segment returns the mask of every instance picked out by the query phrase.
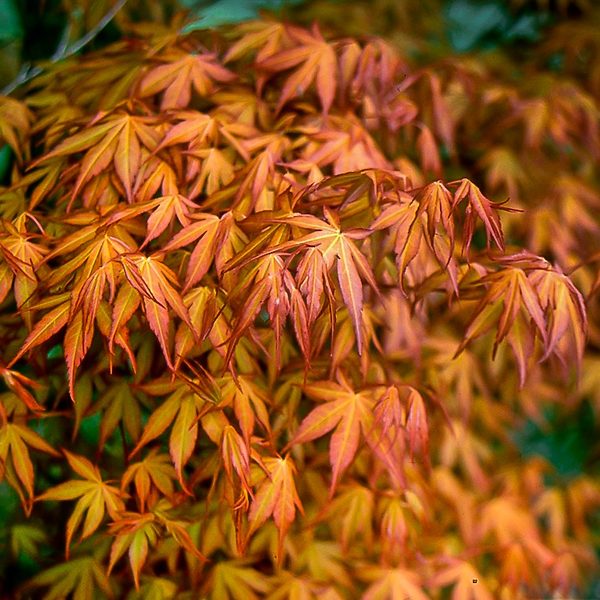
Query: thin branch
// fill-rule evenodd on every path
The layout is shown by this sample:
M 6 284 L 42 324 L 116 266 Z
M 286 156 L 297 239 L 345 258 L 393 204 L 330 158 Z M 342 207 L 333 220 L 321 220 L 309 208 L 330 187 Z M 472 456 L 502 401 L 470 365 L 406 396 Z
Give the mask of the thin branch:
M 64 55 L 68 48 L 69 44 L 69 40 L 71 33 L 71 25 L 69 21 L 65 27 L 60 41 L 55 51 L 49 60 L 53 61 L 60 60 Z
M 81 38 L 70 45 L 67 44 L 65 36 L 69 34 L 67 28 L 49 62 L 52 64 L 69 57 L 75 54 L 94 39 L 112 20 L 123 7 L 128 0 L 118 0 L 113 6 L 95 26 Z M 3 88 L 0 93 L 2 95 L 9 95 L 16 89 L 22 85 L 32 80 L 43 72 L 44 68 L 40 66 L 33 66 L 29 64 L 24 64 L 21 68 L 15 79 Z
M 74 54 L 94 39 L 110 22 L 123 7 L 126 4 L 127 0 L 119 0 L 115 4 L 98 23 L 98 24 L 79 40 L 72 45 L 66 52 L 62 58 L 66 58 Z

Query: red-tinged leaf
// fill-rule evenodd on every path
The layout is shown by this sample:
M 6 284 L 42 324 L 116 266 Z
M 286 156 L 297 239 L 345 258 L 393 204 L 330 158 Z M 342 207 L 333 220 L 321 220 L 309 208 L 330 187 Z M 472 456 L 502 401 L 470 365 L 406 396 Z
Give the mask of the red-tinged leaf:
M 312 410 L 307 417 L 304 418 L 298 430 L 289 445 L 302 444 L 313 440 L 326 434 L 337 426 L 340 421 L 347 410 L 350 403 L 350 399 L 346 399 L 329 402 Z
M 119 134 L 124 125 L 123 123 L 119 123 L 111 128 L 86 154 L 81 163 L 78 174 L 77 180 L 71 194 L 71 201 L 75 198 L 83 186 L 92 178 L 98 175 L 108 167 L 112 163 L 117 147 Z
M 465 248 L 469 248 L 474 230 L 477 215 L 483 223 L 488 237 L 488 245 L 491 238 L 501 251 L 505 249 L 503 233 L 499 217 L 496 211 L 500 205 L 492 202 L 484 196 L 478 187 L 467 179 L 462 179 L 459 183 L 459 185 L 455 192 L 453 204 L 455 206 L 464 199 L 466 198 L 468 203 L 467 217 L 465 223 L 465 239 L 464 244 Z
M 169 456 L 165 454 L 158 454 L 156 447 L 141 461 L 130 465 L 122 476 L 121 485 L 121 489 L 125 490 L 133 479 L 141 511 L 143 512 L 150 496 L 151 490 L 154 488 L 169 499 L 174 495 L 174 481 L 177 477 Z
M 115 124 L 111 120 L 98 125 L 93 126 L 88 129 L 84 129 L 72 135 L 63 141 L 50 152 L 34 162 L 31 166 L 34 167 L 40 163 L 56 157 L 62 157 L 81 152 L 94 146 L 115 128 Z
M 248 394 L 242 389 L 236 391 L 234 397 L 234 412 L 243 436 L 247 448 L 250 449 L 250 441 L 254 430 L 255 422 L 255 415 Z M 233 381 L 229 385 L 236 385 Z
M 548 341 L 546 320 L 536 292 L 523 270 L 516 267 L 507 267 L 495 273 L 489 274 L 480 280 L 484 283 L 489 283 L 489 287 L 477 308 L 457 352 L 458 354 L 473 339 L 489 331 L 495 324 L 495 319 L 498 318 L 496 335 L 493 352 L 495 353 L 499 345 L 515 327 L 517 316 L 523 316 L 529 330 L 526 334 L 523 324 L 519 323 L 519 331 L 514 334 L 512 341 L 518 360 L 522 379 L 524 371 L 524 366 L 530 351 L 524 349 L 533 345 L 535 338 L 539 337 L 546 348 Z M 529 337 L 529 341 L 524 340 L 525 335 Z
M 313 36 L 307 32 L 298 33 L 300 45 L 293 48 L 279 52 L 257 62 L 257 67 L 268 72 L 280 72 L 294 67 L 298 67 L 287 79 L 281 91 L 277 108 L 278 112 L 291 99 L 303 95 L 312 83 L 315 82 L 318 94 L 324 113 L 329 113 L 335 94 L 337 74 L 337 59 L 333 47 L 322 38 L 321 34 L 317 31 Z
M 392 569 L 377 569 L 376 575 L 377 579 L 365 592 L 362 596 L 363 600 L 404 600 L 408 598 L 411 600 L 428 600 L 428 596 L 423 591 L 421 579 L 417 573 L 406 569 L 396 568 Z
M 190 103 L 192 84 L 200 96 L 209 96 L 214 90 L 214 81 L 223 82 L 229 82 L 236 78 L 234 74 L 218 64 L 213 54 L 191 54 L 180 52 L 172 52 L 167 58 L 168 62 L 152 69 L 143 79 L 140 84 L 140 96 L 147 97 L 165 91 L 161 104 L 161 110 L 186 107 Z
M 101 301 L 98 308 L 98 312 L 96 316 L 98 327 L 101 334 L 105 339 L 109 339 L 109 363 L 110 369 L 112 372 L 112 364 L 111 360 L 112 356 L 110 348 L 110 339 L 112 323 L 111 318 L 110 309 L 106 301 Z M 114 335 L 114 341 L 124 350 L 131 365 L 133 372 L 137 373 L 137 361 L 129 342 L 129 333 L 124 325 Z
M 183 521 L 175 520 L 168 518 L 163 514 L 158 514 L 159 518 L 163 524 L 165 528 L 173 538 L 177 544 L 203 563 L 208 560 L 198 549 L 194 543 L 188 531 L 189 524 Z
M 177 282 L 177 278 L 174 274 L 165 264 L 153 257 L 149 257 L 140 262 L 140 272 L 147 283 L 152 295 L 159 300 L 159 304 L 170 306 L 177 315 L 191 328 L 192 327 L 187 310 L 180 295 L 169 282 Z
M 329 456 L 332 469 L 332 477 L 330 489 L 330 495 L 332 497 L 338 481 L 342 473 L 352 462 L 357 451 L 360 437 L 361 421 L 360 415 L 355 414 L 361 408 L 354 403 L 348 403 L 347 407 L 340 421 L 331 437 L 329 449 Z
M 82 456 L 74 454 L 66 450 L 63 450 L 69 464 L 76 473 L 87 480 L 95 482 L 101 482 L 101 476 L 97 467 L 86 458 Z
M 518 369 L 519 375 L 519 382 L 521 389 L 525 384 L 527 374 L 528 362 L 534 351 L 534 344 L 528 327 L 522 315 L 518 314 L 516 317 L 511 330 L 507 336 L 507 340 L 513 352 Z
M 434 137 L 431 131 L 427 126 L 423 125 L 418 135 L 416 144 L 420 155 L 422 170 L 431 172 L 437 176 L 440 176 L 442 171 L 442 165 L 437 145 Z
M 189 225 L 189 209 L 195 207 L 196 205 L 180 194 L 172 194 L 155 199 L 160 202 L 147 221 L 147 235 L 141 247 L 145 246 L 152 240 L 160 236 L 171 223 L 175 215 L 183 226 Z
M 198 240 L 189 260 L 186 276 L 184 291 L 186 291 L 191 287 L 201 280 L 208 271 L 214 259 L 216 249 L 219 238 L 220 221 L 212 221 L 211 226 L 207 228 L 204 235 Z
M 396 203 L 386 206 L 370 225 L 370 229 L 376 231 L 381 231 L 390 228 L 405 219 L 406 212 L 407 208 L 406 204 Z M 415 218 L 413 214 L 411 220 Z M 411 201 L 412 197 L 408 200 Z
M 68 322 L 70 307 L 70 302 L 67 301 L 47 313 L 35 326 L 33 330 L 27 337 L 19 351 L 7 366 L 9 368 L 28 352 L 32 349 L 40 345 L 62 329 Z
M 189 194 L 190 198 L 195 198 L 204 191 L 209 196 L 226 187 L 234 179 L 235 171 L 233 164 L 233 155 L 231 152 L 221 151 L 215 148 L 193 150 L 187 154 L 201 160 L 201 166 L 199 174 L 190 187 Z
M 281 23 L 276 23 L 255 21 L 255 22 L 246 23 L 242 26 L 247 32 L 229 48 L 223 60 L 224 63 L 237 60 L 245 56 L 250 52 L 259 48 L 261 49 L 257 58 L 265 58 L 275 52 L 280 44 L 285 31 L 285 26 Z
M 585 303 L 581 294 L 569 279 L 561 273 L 547 269 L 536 269 L 529 274 L 528 278 L 539 296 L 540 305 L 543 311 L 547 323 L 548 335 L 545 354 L 542 360 L 548 358 L 554 352 L 566 363 L 575 358 L 578 369 L 580 369 L 584 353 L 587 328 L 587 319 Z
M 493 597 L 486 585 L 485 581 L 473 566 L 466 562 L 456 561 L 452 565 L 436 573 L 430 582 L 430 585 L 435 588 L 441 588 L 453 584 L 451 598 L 451 600 L 492 600 Z
M 173 145 L 188 143 L 193 141 L 195 145 L 202 145 L 206 142 L 213 142 L 217 135 L 218 131 L 218 121 L 207 114 L 195 111 L 181 111 L 177 113 L 177 117 L 182 119 L 178 124 L 169 129 L 167 133 L 156 149 L 156 152 Z
M 283 458 L 266 458 L 264 462 L 269 474 L 260 486 L 251 505 L 248 517 L 249 528 L 248 537 L 258 530 L 271 514 L 279 531 L 279 544 L 278 561 L 282 560 L 283 541 L 288 530 L 295 518 L 296 508 L 302 512 L 302 505 L 296 491 L 294 479 L 295 468 L 291 458 L 287 456 Z
M 164 252 L 169 252 L 195 242 L 199 240 L 209 232 L 218 228 L 221 219 L 215 215 L 204 213 L 197 213 L 192 216 L 194 222 L 185 227 L 174 236 L 163 248 Z
M 304 254 L 298 265 L 297 272 L 297 280 L 299 283 L 299 288 L 306 299 L 308 314 L 308 321 L 311 325 L 317 319 L 322 307 L 321 299 L 324 291 L 324 286 L 327 276 L 327 268 L 320 250 L 316 248 L 309 248 Z
M 408 392 L 407 403 L 407 414 L 405 426 L 407 435 L 411 461 L 416 453 L 427 462 L 429 461 L 429 432 L 426 409 L 424 401 L 420 393 L 415 389 L 411 387 Z
M 46 409 L 38 403 L 30 391 L 24 386 L 28 386 L 34 389 L 38 389 L 42 386 L 18 372 L 0 366 L 0 373 L 4 382 L 9 389 L 13 390 L 24 404 L 31 410 L 35 412 L 41 412 Z
M 125 188 L 128 203 L 133 203 L 133 185 L 140 167 L 141 159 L 141 148 L 132 122 L 128 119 L 124 124 L 122 129 L 119 134 L 115 151 L 114 158 L 115 171 Z
M 218 310 L 216 300 L 216 295 L 214 291 L 206 287 L 199 287 L 191 291 L 183 300 L 188 307 L 188 312 L 193 329 L 192 331 L 185 323 L 180 324 L 175 337 L 175 355 L 176 357 L 175 366 L 178 367 L 182 360 L 187 356 L 194 346 L 197 340 L 202 341 L 207 337 L 214 325 Z
M 172 427 L 169 445 L 170 452 L 180 483 L 185 490 L 187 488 L 183 479 L 183 468 L 191 456 L 195 446 L 198 432 L 196 404 L 192 396 L 185 396 L 180 403 L 178 414 Z
M 291 290 L 290 300 L 292 320 L 297 340 L 308 367 L 311 355 L 311 347 L 310 330 L 308 309 L 305 302 L 297 288 Z
M 332 495 L 342 472 L 352 463 L 356 453 L 361 429 L 365 435 L 372 429 L 372 419 L 371 400 L 366 394 L 353 392 L 336 384 L 325 382 L 323 384 L 306 386 L 305 393 L 320 399 L 329 399 L 326 403 L 313 409 L 303 420 L 298 430 L 288 446 L 306 443 L 324 435 L 335 428 L 336 430 L 331 439 L 329 452 L 332 469 L 332 480 L 329 494 Z
M 112 313 L 112 323 L 109 338 L 109 350 L 112 354 L 115 337 L 122 329 L 137 310 L 141 302 L 140 294 L 125 280 L 121 286 L 117 294 Z
M 229 365 L 238 341 L 245 331 L 250 327 L 268 296 L 270 289 L 270 282 L 266 276 L 253 285 L 242 308 L 236 321 L 229 340 L 227 353 L 225 363 Z
M 164 297 L 159 296 L 157 301 L 147 298 L 143 298 L 144 310 L 148 324 L 154 333 L 159 343 L 166 363 L 169 369 L 173 370 L 173 363 L 171 359 L 171 342 L 169 332 L 169 311 L 164 306 Z
M 423 239 L 423 233 L 422 220 L 416 216 L 411 220 L 410 214 L 417 210 L 409 207 L 406 212 L 401 223 L 399 225 L 396 242 L 396 261 L 399 273 L 399 281 L 402 292 L 404 290 L 404 282 L 407 269 L 410 264 L 417 256 L 421 248 L 421 243 Z
M 250 457 L 247 446 L 243 439 L 232 426 L 228 425 L 223 430 L 221 445 L 221 454 L 225 470 L 230 482 L 233 482 L 233 473 L 236 473 L 244 490 L 250 494 Z
M 74 385 L 76 370 L 85 356 L 92 342 L 94 320 L 88 320 L 87 326 L 84 322 L 83 310 L 79 310 L 71 319 L 67 326 L 64 341 L 64 350 L 67 366 L 69 390 L 72 400 L 75 401 Z
M 338 279 L 343 298 L 353 323 L 356 339 L 358 355 L 361 356 L 363 349 L 363 297 L 362 282 L 356 268 L 348 246 L 352 243 L 342 241 L 339 245 L 339 259 L 337 263 L 337 269 Z

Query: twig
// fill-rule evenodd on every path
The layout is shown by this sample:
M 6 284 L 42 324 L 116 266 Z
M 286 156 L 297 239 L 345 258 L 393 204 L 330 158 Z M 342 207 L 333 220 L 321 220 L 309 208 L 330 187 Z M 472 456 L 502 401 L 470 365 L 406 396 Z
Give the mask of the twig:
M 61 38 L 56 50 L 50 59 L 51 65 L 75 54 L 94 39 L 110 22 L 123 7 L 128 0 L 118 0 L 113 6 L 95 26 L 81 38 L 72 44 L 67 44 L 65 36 Z M 36 77 L 44 71 L 44 67 L 38 66 L 33 67 L 29 64 L 24 64 L 15 79 L 3 88 L 0 93 L 3 95 L 9 95 L 20 86 L 28 82 Z M 68 37 L 68 28 L 65 33 Z

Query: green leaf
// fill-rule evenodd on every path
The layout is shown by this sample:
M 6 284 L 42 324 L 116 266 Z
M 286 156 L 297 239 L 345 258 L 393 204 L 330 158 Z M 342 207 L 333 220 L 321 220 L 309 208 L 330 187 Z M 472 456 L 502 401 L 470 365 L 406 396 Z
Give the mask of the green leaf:
M 3 43 L 23 37 L 23 29 L 21 23 L 20 15 L 14 0 L 0 0 L 0 22 L 2 25 L 0 28 L 0 43 Z
M 242 22 L 257 18 L 261 10 L 279 11 L 286 5 L 300 4 L 304 0 L 246 0 L 242 3 L 238 0 L 218 0 L 207 6 L 202 0 L 181 0 L 182 5 L 191 9 L 191 14 L 197 18 L 186 25 L 183 29 L 183 33 L 188 33 L 192 31 L 211 28 L 221 25 Z

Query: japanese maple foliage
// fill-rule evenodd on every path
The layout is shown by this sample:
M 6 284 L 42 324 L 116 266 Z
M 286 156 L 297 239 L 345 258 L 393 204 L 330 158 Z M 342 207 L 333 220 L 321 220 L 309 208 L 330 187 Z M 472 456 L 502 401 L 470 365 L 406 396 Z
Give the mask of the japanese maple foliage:
M 598 409 L 598 315 L 600 207 L 597 81 L 539 74 L 540 83 L 520 80 L 495 64 L 460 58 L 417 64 L 380 38 L 350 39 L 287 23 L 265 20 L 185 37 L 161 28 L 133 28 L 132 37 L 93 54 L 60 62 L 32 82 L 23 101 L 0 97 L 0 136 L 16 155 L 10 184 L 0 193 L 0 326 L 4 391 L 0 397 L 0 475 L 19 495 L 24 516 L 13 529 L 14 548 L 47 546 L 41 570 L 20 589 L 23 597 L 132 598 L 397 598 L 510 599 L 582 591 L 595 564 L 590 513 L 600 504 L 599 480 L 584 475 L 558 484 L 547 477 L 553 466 L 537 456 L 521 457 L 511 433 L 526 417 L 543 422 L 543 405 L 577 406 L 592 394 Z

